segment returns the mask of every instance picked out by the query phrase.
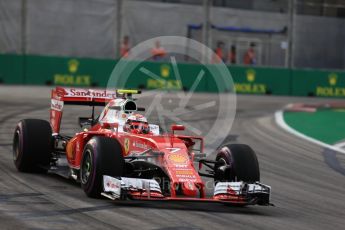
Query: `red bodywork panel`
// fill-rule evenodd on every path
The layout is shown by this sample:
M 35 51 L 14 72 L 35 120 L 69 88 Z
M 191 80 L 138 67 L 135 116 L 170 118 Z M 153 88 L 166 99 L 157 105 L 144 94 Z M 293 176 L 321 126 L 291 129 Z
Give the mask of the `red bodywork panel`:
M 184 141 L 177 136 L 172 136 L 168 135 L 162 136 L 156 136 L 148 134 L 117 133 L 108 129 L 104 129 L 97 124 L 91 131 L 83 132 L 76 134 L 76 136 L 69 141 L 67 147 L 67 158 L 71 168 L 79 169 L 85 144 L 94 136 L 105 136 L 117 139 L 122 144 L 124 156 L 128 156 L 129 154 L 132 156 L 139 155 L 149 149 L 154 151 L 164 153 L 159 156 L 150 159 L 150 162 L 160 166 L 170 178 L 172 188 L 182 185 L 184 195 L 191 197 L 196 197 L 199 191 L 201 197 L 205 197 L 204 185 L 198 173 L 194 167 L 193 160 L 193 154 L 189 154 Z M 171 194 L 173 198 L 176 194 L 176 192 L 173 188 Z M 185 138 L 188 136 L 182 136 Z

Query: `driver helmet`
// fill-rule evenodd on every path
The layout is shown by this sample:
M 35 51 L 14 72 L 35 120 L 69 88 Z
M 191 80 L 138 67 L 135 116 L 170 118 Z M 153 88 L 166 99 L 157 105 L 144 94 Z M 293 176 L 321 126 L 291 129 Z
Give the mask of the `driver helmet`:
M 143 115 L 139 114 L 131 114 L 127 119 L 124 126 L 124 131 L 138 134 L 148 134 L 150 131 L 149 126 L 147 120 Z

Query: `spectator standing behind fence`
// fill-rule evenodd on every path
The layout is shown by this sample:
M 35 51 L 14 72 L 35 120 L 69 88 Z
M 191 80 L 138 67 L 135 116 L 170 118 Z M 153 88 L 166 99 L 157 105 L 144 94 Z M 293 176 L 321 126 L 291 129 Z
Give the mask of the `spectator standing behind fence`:
M 155 43 L 155 47 L 151 49 L 151 53 L 152 57 L 153 60 L 158 61 L 165 57 L 166 56 L 166 52 L 164 48 L 162 47 L 161 46 L 160 41 L 157 40 Z
M 250 43 L 250 46 L 246 52 L 244 56 L 244 60 L 243 61 L 245 65 L 256 65 L 256 57 L 254 47 L 255 47 L 255 43 Z
M 235 45 L 232 45 L 230 49 L 229 55 L 228 60 L 229 58 L 229 63 L 232 64 L 236 64 L 236 49 Z
M 128 57 L 130 48 L 129 40 L 129 36 L 124 36 L 122 43 L 121 42 L 120 53 L 121 57 L 124 58 Z
M 213 58 L 212 63 L 220 63 L 222 61 L 226 61 L 224 57 L 224 53 L 223 51 L 224 47 L 224 43 L 222 41 L 218 41 L 217 44 L 217 46 L 215 50 L 214 49 L 214 53 L 215 53 Z

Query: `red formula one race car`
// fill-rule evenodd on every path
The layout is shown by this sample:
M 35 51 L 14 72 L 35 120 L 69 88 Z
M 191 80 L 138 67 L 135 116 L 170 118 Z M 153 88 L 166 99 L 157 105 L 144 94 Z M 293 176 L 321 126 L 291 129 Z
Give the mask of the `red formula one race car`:
M 260 183 L 260 175 L 258 161 L 254 152 L 249 146 L 240 144 L 230 144 L 219 148 L 215 160 L 207 160 L 203 152 L 204 142 L 202 137 L 182 135 L 176 133 L 185 129 L 183 125 L 172 125 L 170 133 L 161 134 L 159 125 L 149 124 L 144 116 L 137 113 L 145 110 L 137 106 L 136 102 L 131 95 L 141 93 L 136 90 L 119 90 L 112 92 L 104 90 L 94 90 L 56 87 L 52 91 L 50 117 L 50 122 L 36 119 L 26 119 L 19 122 L 15 130 L 13 144 L 14 163 L 18 170 L 24 172 L 46 172 L 63 174 L 81 183 L 82 187 L 88 197 L 98 197 L 103 196 L 115 200 L 166 200 L 219 202 L 237 205 L 270 205 L 270 187 Z M 72 137 L 60 134 L 60 127 L 63 111 L 63 106 L 68 104 L 75 105 L 86 105 L 92 107 L 92 116 L 88 118 L 78 118 L 82 130 Z M 211 180 L 213 192 L 209 197 L 206 193 L 206 188 L 209 184 L 202 180 L 201 176 L 214 178 L 214 184 Z M 94 118 L 94 107 L 106 105 L 98 117 Z M 203 172 L 199 172 L 202 166 L 208 168 Z M 195 162 L 199 163 L 198 167 L 194 166 Z

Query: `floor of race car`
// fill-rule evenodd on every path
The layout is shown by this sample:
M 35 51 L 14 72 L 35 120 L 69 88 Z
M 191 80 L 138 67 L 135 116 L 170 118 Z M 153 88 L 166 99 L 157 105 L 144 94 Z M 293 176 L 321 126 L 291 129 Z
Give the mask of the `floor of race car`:
M 324 102 L 328 99 L 276 97 L 268 96 L 238 96 L 238 110 L 235 122 L 231 132 L 232 135 L 239 135 L 238 141 L 252 146 L 257 152 L 260 165 L 262 182 L 272 186 L 272 201 L 277 207 L 267 207 L 253 206 L 241 208 L 217 204 L 168 202 L 145 202 L 141 201 L 121 202 L 113 202 L 107 199 L 88 199 L 78 184 L 55 175 L 50 174 L 46 175 L 18 173 L 14 168 L 11 150 L 13 129 L 19 120 L 27 117 L 48 119 L 49 101 L 49 89 L 45 87 L 28 87 L 0 86 L 0 174 L 0 229 L 75 229 L 77 225 L 79 229 L 240 229 L 315 229 L 342 229 L 345 224 L 345 169 L 345 156 L 328 151 L 293 136 L 278 128 L 273 119 L 274 112 L 286 104 L 293 102 Z M 63 121 L 69 132 L 73 132 L 73 128 L 77 127 L 77 116 L 88 115 L 89 108 L 84 109 L 67 107 Z M 213 109 L 190 118 L 190 122 L 206 131 L 214 118 Z M 191 104 L 198 104 L 214 95 L 202 94 L 195 94 L 190 101 Z M 166 95 L 174 102 L 174 95 Z M 149 103 L 148 99 L 137 102 Z M 211 188 L 208 192 L 213 193 Z

